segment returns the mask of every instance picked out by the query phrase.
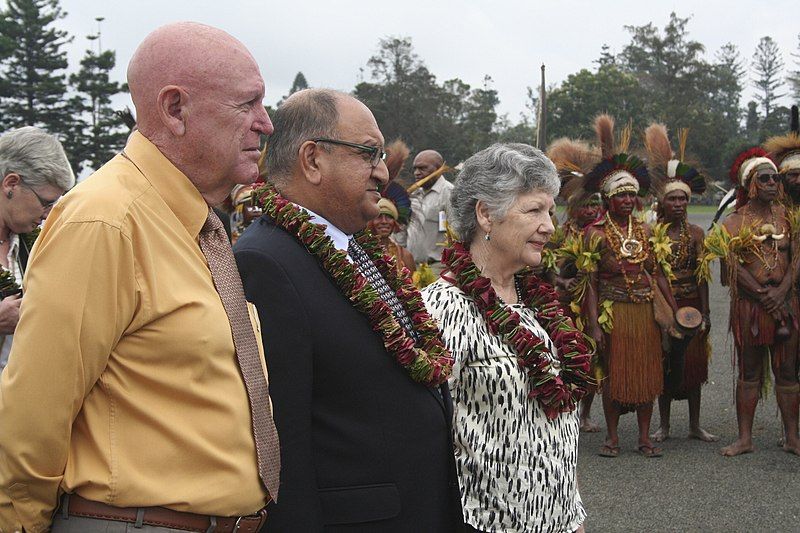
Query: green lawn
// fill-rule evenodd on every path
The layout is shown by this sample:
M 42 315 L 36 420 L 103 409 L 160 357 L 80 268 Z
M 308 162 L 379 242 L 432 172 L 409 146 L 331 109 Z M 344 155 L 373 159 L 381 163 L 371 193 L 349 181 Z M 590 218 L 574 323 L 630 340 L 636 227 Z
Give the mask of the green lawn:
M 712 205 L 689 205 L 688 210 L 688 214 L 712 214 L 716 213 L 718 206 Z

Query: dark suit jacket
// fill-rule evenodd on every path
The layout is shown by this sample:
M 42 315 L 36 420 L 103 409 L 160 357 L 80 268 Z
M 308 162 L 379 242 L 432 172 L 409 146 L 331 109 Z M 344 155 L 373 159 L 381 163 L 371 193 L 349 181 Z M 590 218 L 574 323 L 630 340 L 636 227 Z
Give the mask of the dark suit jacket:
M 291 236 L 264 215 L 246 230 L 234 248 L 247 299 L 256 305 L 260 318 L 276 424 L 280 437 L 282 468 L 278 503 L 269 506 L 266 532 L 355 531 L 440 532 L 458 530 L 462 523 L 450 428 L 453 407 L 448 395 L 415 382 L 384 348 L 381 337 L 372 330 L 366 317 L 354 309 L 310 253 Z

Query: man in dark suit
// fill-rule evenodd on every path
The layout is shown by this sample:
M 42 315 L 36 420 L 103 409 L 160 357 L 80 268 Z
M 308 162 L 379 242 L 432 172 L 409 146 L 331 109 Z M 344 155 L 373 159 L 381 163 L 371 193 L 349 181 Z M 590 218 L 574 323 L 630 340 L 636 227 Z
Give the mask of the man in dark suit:
M 256 305 L 260 318 L 277 428 L 281 439 L 282 472 L 279 502 L 271 508 L 266 527 L 267 531 L 358 531 L 437 532 L 460 530 L 462 523 L 450 432 L 452 404 L 446 387 L 431 387 L 415 381 L 385 348 L 382 336 L 372 330 L 368 317 L 352 306 L 320 263 L 297 239 L 266 214 L 247 229 L 234 248 L 247 299 Z M 348 238 L 363 229 L 378 213 L 379 188 L 388 181 L 388 172 L 382 158 L 384 139 L 369 109 L 353 97 L 330 90 L 312 89 L 293 94 L 273 115 L 275 133 L 270 137 L 266 173 L 283 197 L 307 210 L 313 222 L 326 225 L 325 234 L 338 250 L 348 251 Z M 363 269 L 357 258 L 349 259 Z

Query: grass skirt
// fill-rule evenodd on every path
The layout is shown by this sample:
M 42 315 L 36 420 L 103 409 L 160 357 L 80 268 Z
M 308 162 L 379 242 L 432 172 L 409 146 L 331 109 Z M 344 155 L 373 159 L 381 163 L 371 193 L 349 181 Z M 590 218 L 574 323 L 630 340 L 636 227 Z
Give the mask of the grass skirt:
M 655 320 L 652 303 L 613 302 L 614 325 L 611 334 L 607 336 L 606 355 L 607 378 L 603 385 L 613 400 L 623 405 L 633 406 L 652 402 L 663 390 L 663 378 L 661 332 Z

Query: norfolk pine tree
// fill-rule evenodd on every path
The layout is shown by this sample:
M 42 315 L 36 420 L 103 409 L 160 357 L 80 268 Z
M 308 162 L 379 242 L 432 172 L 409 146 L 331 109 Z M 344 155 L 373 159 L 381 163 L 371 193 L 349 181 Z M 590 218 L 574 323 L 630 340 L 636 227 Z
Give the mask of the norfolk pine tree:
M 111 106 L 111 97 L 124 90 L 123 85 L 110 80 L 109 72 L 115 67 L 115 52 L 111 50 L 96 52 L 88 48 L 80 63 L 80 70 L 70 76 L 70 84 L 76 93 L 69 101 L 73 119 L 69 138 L 68 147 L 77 173 L 86 165 L 95 171 L 112 157 L 124 145 L 127 134 L 126 130 L 120 128 L 120 122 Z
M 0 17 L 0 33 L 3 37 L 0 49 L 4 49 L 6 54 L 0 67 L 4 84 L 0 87 L 0 119 L 4 128 L 12 128 L 30 125 L 41 127 L 52 133 L 67 133 L 67 111 L 65 107 L 67 53 L 62 47 L 72 40 L 65 31 L 56 29 L 53 24 L 67 15 L 60 8 L 58 0 L 8 0 L 6 9 Z

